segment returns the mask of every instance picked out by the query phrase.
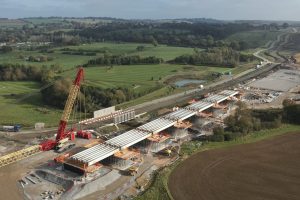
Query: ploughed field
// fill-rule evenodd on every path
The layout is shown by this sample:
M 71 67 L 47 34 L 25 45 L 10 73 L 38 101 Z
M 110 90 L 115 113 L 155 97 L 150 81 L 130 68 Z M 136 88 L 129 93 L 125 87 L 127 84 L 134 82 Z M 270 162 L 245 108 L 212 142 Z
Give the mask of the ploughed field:
M 172 195 L 175 200 L 270 200 L 298 200 L 300 197 L 300 132 L 283 135 L 255 143 L 241 145 L 229 148 L 212 150 L 199 153 L 189 158 L 179 165 L 172 173 L 169 178 L 168 186 Z

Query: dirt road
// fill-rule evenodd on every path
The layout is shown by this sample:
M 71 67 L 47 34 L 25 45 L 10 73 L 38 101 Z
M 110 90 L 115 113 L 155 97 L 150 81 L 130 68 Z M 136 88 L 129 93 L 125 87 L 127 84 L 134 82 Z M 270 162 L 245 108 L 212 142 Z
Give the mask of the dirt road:
M 300 187 L 300 132 L 298 133 L 292 133 L 276 137 L 272 139 L 250 144 L 241 145 L 234 147 L 224 149 L 220 149 L 202 152 L 191 157 L 178 166 L 170 176 L 168 186 L 175 200 L 269 200 L 298 200 L 300 195 L 299 185 Z

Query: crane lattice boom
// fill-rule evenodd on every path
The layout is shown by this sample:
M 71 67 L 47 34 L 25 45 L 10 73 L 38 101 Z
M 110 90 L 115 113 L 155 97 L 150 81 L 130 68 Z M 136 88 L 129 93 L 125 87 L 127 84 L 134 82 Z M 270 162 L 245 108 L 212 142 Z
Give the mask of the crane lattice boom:
M 46 141 L 41 144 L 42 151 L 43 150 L 48 150 L 53 149 L 56 144 L 61 140 L 66 138 L 69 137 L 69 133 L 65 130 L 71 113 L 77 96 L 79 92 L 81 81 L 82 81 L 84 76 L 84 72 L 82 67 L 81 66 L 78 70 L 77 74 L 72 86 L 71 87 L 69 93 L 64 109 L 59 125 L 58 131 L 57 134 L 56 139 L 55 141 L 51 140 Z

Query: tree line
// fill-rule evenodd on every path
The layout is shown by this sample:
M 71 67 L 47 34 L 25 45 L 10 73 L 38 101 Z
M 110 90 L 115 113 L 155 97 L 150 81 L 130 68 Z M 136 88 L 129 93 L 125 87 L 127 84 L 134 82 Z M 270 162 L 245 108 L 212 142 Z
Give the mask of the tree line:
M 235 67 L 239 64 L 240 58 L 240 53 L 228 47 L 223 47 L 221 48 L 209 48 L 208 50 L 204 51 L 197 51 L 192 55 L 183 55 L 175 58 L 175 59 L 169 62 L 173 63 L 180 64 L 203 65 L 222 66 Z
M 104 48 L 92 50 L 84 49 L 85 50 L 81 49 L 64 48 L 63 48 L 59 50 L 63 53 L 61 54 L 75 55 L 79 55 L 92 56 L 96 56 L 98 52 L 99 53 L 105 54 L 109 53 L 109 49 L 105 47 L 102 47 Z
M 35 81 L 39 82 L 46 83 L 50 81 L 54 78 L 55 72 L 55 70 L 59 70 L 60 67 L 56 66 L 47 67 L 27 66 L 20 64 L 0 64 L 0 81 Z
M 50 42 L 57 46 L 66 45 L 76 45 L 84 43 L 110 41 L 114 41 L 146 43 L 157 43 L 178 46 L 200 47 L 204 48 L 213 47 L 231 47 L 236 50 L 240 50 L 257 47 L 246 41 L 226 41 L 227 37 L 238 32 L 256 30 L 277 30 L 280 28 L 285 28 L 289 26 L 288 24 L 279 25 L 274 23 L 270 24 L 256 25 L 242 21 L 235 23 L 226 23 L 221 21 L 213 20 L 185 19 L 180 22 L 172 22 L 166 23 L 159 21 L 114 19 L 109 23 L 100 22 L 91 24 L 82 22 L 61 19 L 61 22 L 52 23 L 51 21 L 38 24 L 28 23 L 21 27 L 5 28 L 0 28 L 0 42 L 12 43 L 19 42 Z M 68 28 L 68 32 L 63 30 Z
M 155 41 L 161 44 L 176 46 L 203 47 L 204 48 L 220 46 L 232 46 L 232 43 L 225 40 L 228 36 L 241 31 L 259 30 L 264 28 L 261 26 L 255 26 L 245 23 L 203 23 L 199 22 L 193 23 L 187 23 L 183 22 L 179 23 L 138 23 L 124 22 L 122 23 L 113 23 L 104 25 L 97 27 L 90 27 L 70 32 L 74 35 L 78 35 L 82 38 L 89 38 L 95 41 L 104 41 L 102 40 L 111 41 L 133 42 L 144 43 L 152 43 Z M 240 43 L 237 41 L 239 50 L 248 48 L 250 44 L 247 44 L 245 40 Z
M 13 49 L 13 48 L 9 46 L 5 45 L 0 48 L 0 53 L 8 53 L 14 50 Z
M 86 67 L 90 65 L 126 65 L 145 64 L 159 64 L 163 62 L 163 60 L 162 58 L 158 58 L 154 56 L 144 57 L 142 57 L 138 55 L 126 56 L 128 55 L 113 55 L 105 54 L 93 59 L 89 60 L 87 64 L 83 66 L 85 66 Z
M 90 86 L 82 85 L 78 97 L 78 105 L 77 109 L 81 108 L 81 111 L 85 111 L 90 112 L 104 107 L 108 107 L 114 105 L 130 100 L 135 96 L 133 91 L 127 88 L 118 88 L 106 89 Z M 43 101 L 47 104 L 58 108 L 63 109 L 68 96 L 69 90 L 72 84 L 72 80 L 68 79 L 58 79 L 54 84 L 47 88 L 42 91 Z
M 279 128 L 283 123 L 300 124 L 300 105 L 296 104 L 292 101 L 288 100 L 284 100 L 282 109 L 258 110 L 252 110 L 248 109 L 246 105 L 242 102 L 238 102 L 238 107 L 235 114 L 228 116 L 224 121 L 225 125 L 225 129 L 219 126 L 218 126 L 213 129 L 214 135 L 210 136 L 208 139 L 212 141 L 229 141 L 241 136 L 244 136 L 253 132 L 254 131 L 258 131 L 264 129 L 268 129 Z
M 90 52 L 78 51 L 65 51 L 63 52 L 62 53 L 62 54 L 71 55 L 75 55 L 90 56 L 94 56 L 98 55 L 94 52 Z
M 53 61 L 54 59 L 54 58 L 49 56 L 43 55 L 36 56 L 32 56 L 26 57 L 21 55 L 18 57 L 25 59 L 26 61 L 33 62 L 44 62 Z
M 63 109 L 69 93 L 69 90 L 72 84 L 72 80 L 68 78 L 57 77 L 56 72 L 60 68 L 56 66 L 48 67 L 38 67 L 34 66 L 14 65 L 10 64 L 4 65 L 0 64 L 0 81 L 35 81 L 40 83 L 44 85 L 51 85 L 41 91 L 42 97 L 43 102 L 48 105 Z M 145 94 L 159 88 L 153 88 L 148 90 L 143 93 L 135 93 L 132 89 L 119 87 L 121 88 L 104 89 L 97 87 L 82 85 L 79 96 L 81 99 L 85 98 L 85 102 L 81 101 L 81 107 L 87 111 L 90 112 L 97 109 L 114 105 L 127 101 Z
M 97 87 L 85 85 L 81 86 L 79 95 L 77 99 L 81 99 L 78 104 L 79 105 L 76 109 L 81 108 L 81 111 L 92 112 L 98 109 L 115 105 L 131 100 L 152 92 L 162 87 L 162 86 L 158 84 L 154 87 L 137 93 L 133 89 L 125 87 L 109 88 L 104 89 L 104 88 Z M 68 97 L 69 89 L 72 84 L 72 80 L 63 78 L 57 80 L 49 87 L 41 91 L 43 101 L 48 105 L 63 109 L 67 98 Z

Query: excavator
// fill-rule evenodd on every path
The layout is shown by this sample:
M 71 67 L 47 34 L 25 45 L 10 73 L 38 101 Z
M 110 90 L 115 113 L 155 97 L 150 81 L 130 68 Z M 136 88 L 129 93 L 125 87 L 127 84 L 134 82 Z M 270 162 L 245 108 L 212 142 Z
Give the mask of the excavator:
M 132 166 L 128 169 L 127 170 L 127 174 L 131 176 L 135 176 L 138 172 L 139 168 L 139 166 Z
M 63 144 L 70 139 L 73 140 L 75 136 L 74 135 L 74 131 L 73 129 L 69 130 L 66 130 L 67 124 L 68 121 L 73 108 L 74 104 L 79 92 L 81 83 L 84 77 L 84 71 L 82 67 L 78 68 L 78 69 L 76 77 L 70 89 L 69 93 L 64 109 L 59 125 L 57 133 L 55 140 L 49 140 L 43 141 L 40 145 L 40 147 L 42 151 L 46 151 L 54 149 L 57 147 L 59 148 Z

